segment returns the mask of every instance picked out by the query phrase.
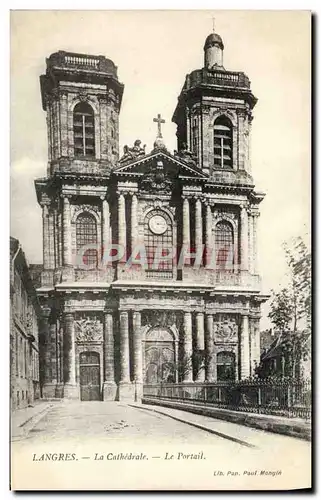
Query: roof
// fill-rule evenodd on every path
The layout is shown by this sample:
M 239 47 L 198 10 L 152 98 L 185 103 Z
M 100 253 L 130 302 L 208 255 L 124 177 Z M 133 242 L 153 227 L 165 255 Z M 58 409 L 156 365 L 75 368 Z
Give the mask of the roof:
M 216 33 L 211 33 L 211 34 L 207 36 L 206 41 L 205 39 L 204 50 L 205 50 L 215 44 L 218 44 L 223 51 L 224 49 L 224 45 L 221 36 Z

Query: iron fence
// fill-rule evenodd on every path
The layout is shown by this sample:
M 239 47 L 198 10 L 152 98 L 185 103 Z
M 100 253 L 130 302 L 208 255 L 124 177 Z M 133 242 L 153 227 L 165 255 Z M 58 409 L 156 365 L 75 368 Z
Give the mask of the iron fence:
M 168 400 L 172 400 L 227 409 L 252 413 L 290 417 L 299 417 L 307 420 L 311 419 L 311 380 L 297 381 L 261 381 L 244 381 L 231 384 L 230 382 L 178 384 L 162 384 L 144 385 L 144 397 L 149 397 Z

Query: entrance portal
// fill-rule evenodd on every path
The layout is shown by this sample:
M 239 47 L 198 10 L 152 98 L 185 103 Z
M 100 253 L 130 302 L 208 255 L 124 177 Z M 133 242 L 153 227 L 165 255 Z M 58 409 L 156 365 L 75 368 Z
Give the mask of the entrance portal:
M 80 354 L 80 397 L 82 401 L 101 400 L 100 389 L 100 357 L 98 353 L 92 352 L 84 352 Z
M 145 344 L 145 384 L 154 384 L 162 382 L 173 383 L 175 382 L 175 344 L 173 335 L 169 330 L 158 327 L 151 330 L 147 333 Z

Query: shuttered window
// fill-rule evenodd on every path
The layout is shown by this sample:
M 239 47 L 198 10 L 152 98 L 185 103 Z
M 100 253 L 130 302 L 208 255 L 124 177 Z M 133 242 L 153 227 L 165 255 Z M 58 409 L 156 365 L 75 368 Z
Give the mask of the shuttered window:
M 92 107 L 86 102 L 82 102 L 77 104 L 74 109 L 73 118 L 74 144 L 74 155 L 77 157 L 95 157 L 95 137 L 94 114 Z
M 214 127 L 214 166 L 221 169 L 233 167 L 233 153 L 232 148 L 233 144 L 232 137 L 232 125 L 229 119 L 224 116 L 220 116 L 215 120 Z

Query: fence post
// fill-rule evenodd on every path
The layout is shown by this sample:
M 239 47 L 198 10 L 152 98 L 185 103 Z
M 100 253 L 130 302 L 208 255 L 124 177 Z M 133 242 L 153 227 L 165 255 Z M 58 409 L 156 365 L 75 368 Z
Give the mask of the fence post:
M 218 402 L 221 402 L 222 400 L 221 388 L 219 385 L 218 390 Z
M 288 414 L 289 418 L 291 415 L 291 405 L 292 407 L 291 400 L 291 386 L 289 382 L 287 385 L 287 398 Z
M 207 386 L 205 386 L 204 389 L 204 395 L 205 405 L 207 402 Z
M 260 408 L 262 404 L 262 397 L 261 388 L 259 385 L 258 390 L 258 412 L 260 415 Z

